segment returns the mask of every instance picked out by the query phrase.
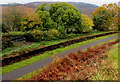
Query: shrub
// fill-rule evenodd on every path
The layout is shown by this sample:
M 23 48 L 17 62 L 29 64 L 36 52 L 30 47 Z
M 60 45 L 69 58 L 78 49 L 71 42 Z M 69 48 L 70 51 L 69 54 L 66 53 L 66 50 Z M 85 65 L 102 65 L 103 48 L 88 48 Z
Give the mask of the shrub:
M 20 32 L 16 31 L 18 32 L 15 31 L 14 32 L 2 33 L 1 32 L 2 38 L 2 49 L 6 49 L 5 48 L 13 46 L 14 44 L 11 40 L 13 39 L 11 38 L 18 37 L 24 37 L 25 33 L 25 32 L 18 31 Z
M 25 35 L 25 32 L 20 32 L 22 31 L 17 32 L 19 31 L 15 31 L 13 32 L 3 33 L 3 37 L 16 37 L 21 36 L 21 37 Z
M 25 35 L 26 40 L 28 41 L 32 41 L 37 42 L 38 41 L 42 41 L 44 36 L 43 31 L 38 30 L 34 30 L 32 31 L 28 31 Z
M 78 36 L 83 34 L 69 34 L 68 33 L 67 38 L 73 38 L 77 36 Z
M 95 29 L 96 30 L 93 30 L 89 33 L 94 33 L 101 32 L 99 30 Z
M 6 49 L 5 48 L 13 46 L 13 42 L 9 39 L 11 38 L 2 38 L 2 49 Z
M 58 30 L 54 29 L 52 29 L 48 31 L 44 31 L 44 35 L 45 35 L 44 39 L 47 40 L 53 40 L 58 39 L 59 35 L 59 34 Z

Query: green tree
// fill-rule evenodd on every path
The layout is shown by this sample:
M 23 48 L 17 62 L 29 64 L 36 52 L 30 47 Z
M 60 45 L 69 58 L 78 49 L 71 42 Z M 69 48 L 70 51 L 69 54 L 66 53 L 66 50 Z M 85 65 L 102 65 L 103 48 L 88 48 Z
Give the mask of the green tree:
M 112 24 L 112 16 L 109 12 L 102 10 L 104 11 L 100 11 L 99 14 L 99 15 L 94 16 L 94 19 L 93 20 L 95 25 L 94 28 L 95 29 L 102 31 L 106 31 L 111 29 L 109 28 Z
M 56 23 L 51 19 L 50 14 L 48 11 L 38 11 L 37 15 L 38 13 L 39 17 L 39 19 L 40 17 L 43 23 L 43 27 L 45 27 L 41 30 L 47 30 L 52 29 L 57 27 Z
M 60 31 L 67 33 L 71 33 L 75 31 L 80 32 L 81 24 L 81 13 L 77 8 L 70 4 L 62 2 L 63 3 L 58 3 L 46 4 L 46 3 L 41 5 L 36 9 L 36 13 L 37 13 L 39 14 L 41 19 L 42 19 L 43 23 L 43 27 L 48 29 L 52 29 L 54 28 L 59 30 Z

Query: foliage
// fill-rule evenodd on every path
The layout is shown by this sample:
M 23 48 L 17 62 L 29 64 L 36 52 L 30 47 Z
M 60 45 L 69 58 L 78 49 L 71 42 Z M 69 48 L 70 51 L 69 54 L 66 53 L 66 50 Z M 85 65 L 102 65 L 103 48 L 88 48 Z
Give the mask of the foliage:
M 18 31 L 20 32 L 14 32 L 2 33 L 2 49 L 5 49 L 9 47 L 14 46 L 14 41 L 13 43 L 11 39 L 15 37 L 23 37 L 25 34 L 25 32 L 22 32 Z
M 34 11 L 32 9 L 21 6 L 11 6 L 7 7 L 3 7 L 2 11 L 3 9 L 2 14 L 2 30 L 3 28 L 2 32 L 16 31 L 19 31 L 20 29 L 20 24 L 21 26 L 20 22 L 23 17 L 28 15 L 28 13 L 32 13 Z
M 80 31 L 81 25 L 81 14 L 79 10 L 77 8 L 70 4 L 66 3 L 58 3 L 46 4 L 46 3 L 41 5 L 36 9 L 36 13 L 39 14 L 39 15 L 43 22 L 43 26 L 45 30 L 52 29 L 54 28 L 59 30 L 64 33 L 71 33 L 75 31 Z
M 44 36 L 42 31 L 38 30 L 34 30 L 32 31 L 28 31 L 25 35 L 27 41 L 36 41 L 34 42 L 41 41 L 42 40 Z
M 25 32 L 19 31 L 10 31 L 12 32 L 2 33 L 3 35 L 3 37 L 12 37 L 10 38 L 14 37 L 18 37 L 21 36 L 21 37 L 25 35 Z
M 92 19 L 90 18 L 86 15 L 82 15 L 82 29 L 80 29 L 84 32 L 88 32 L 92 31 L 92 27 L 94 26 Z
M 13 46 L 13 42 L 10 41 L 10 38 L 2 38 L 2 49 L 6 49 L 5 48 Z
M 43 27 L 45 28 L 42 29 L 43 31 L 55 28 L 57 27 L 55 22 L 51 19 L 50 14 L 49 12 L 45 11 L 41 12 L 43 11 L 39 11 L 38 13 L 43 23 Z
M 120 8 L 119 6 L 118 13 L 119 13 L 118 16 L 118 21 L 117 19 L 118 23 L 118 29 L 120 32 Z
M 52 29 L 48 31 L 42 31 L 38 30 L 28 31 L 25 35 L 26 39 L 29 41 L 33 41 L 37 42 L 42 41 L 53 40 L 58 39 L 59 33 L 57 30 L 53 29 Z
M 117 30 L 118 28 L 118 20 L 117 22 L 118 18 L 118 8 L 119 8 L 117 4 L 107 4 L 109 5 L 106 4 L 102 5 L 103 6 L 97 8 L 95 12 L 93 12 L 92 17 L 93 15 L 93 19 L 94 25 L 95 23 L 94 29 L 97 29 L 102 31 L 111 30 Z
M 48 31 L 44 31 L 44 40 L 53 40 L 58 39 L 58 38 L 60 34 L 58 31 L 59 30 L 53 29 L 52 29 Z
M 36 29 L 41 30 L 42 28 L 42 22 L 38 15 L 36 14 L 29 14 L 29 15 L 23 18 L 21 22 L 21 29 L 19 30 L 24 31 L 28 31 Z

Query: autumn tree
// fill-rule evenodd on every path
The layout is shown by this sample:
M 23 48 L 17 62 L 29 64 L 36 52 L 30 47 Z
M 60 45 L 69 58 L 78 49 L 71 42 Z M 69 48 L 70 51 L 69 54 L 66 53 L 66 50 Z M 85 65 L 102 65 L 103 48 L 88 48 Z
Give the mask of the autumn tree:
M 118 12 L 119 13 L 118 16 L 118 29 L 120 32 L 120 6 Z
M 88 15 L 82 14 L 82 26 L 81 31 L 85 32 L 89 32 L 92 31 L 92 28 L 94 25 L 92 20 Z
M 119 8 L 117 4 L 107 4 L 109 5 L 105 4 L 103 5 L 102 6 L 97 8 L 95 12 L 93 12 L 92 17 L 93 15 L 93 19 L 94 25 L 95 23 L 94 29 L 97 29 L 102 31 L 109 30 L 113 30 L 118 29 L 118 8 Z
M 2 22 L 3 26 L 1 27 L 5 30 L 3 30 L 4 32 L 13 31 L 18 31 L 21 29 L 19 28 L 21 24 L 20 23 L 20 22 L 23 17 L 28 15 L 28 14 L 33 12 L 33 10 L 32 9 L 21 6 L 11 6 L 7 7 L 3 7 L 2 12 Z
M 20 30 L 23 31 L 30 31 L 35 29 L 38 30 L 42 30 L 43 25 L 41 24 L 43 24 L 41 20 L 37 14 L 30 14 L 27 16 L 23 17 L 23 19 L 21 21 L 21 26 Z

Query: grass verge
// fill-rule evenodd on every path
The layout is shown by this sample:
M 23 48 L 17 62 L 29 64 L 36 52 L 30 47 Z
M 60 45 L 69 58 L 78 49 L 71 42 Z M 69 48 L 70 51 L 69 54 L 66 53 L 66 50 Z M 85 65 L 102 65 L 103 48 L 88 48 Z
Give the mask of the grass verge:
M 91 77 L 91 80 L 118 80 L 118 69 L 119 71 L 118 66 L 118 50 L 119 52 L 118 48 L 118 44 L 114 45 L 106 54 L 108 54 L 108 58 L 102 61 L 101 64 L 100 69 L 99 67 L 98 74 L 95 76 Z

